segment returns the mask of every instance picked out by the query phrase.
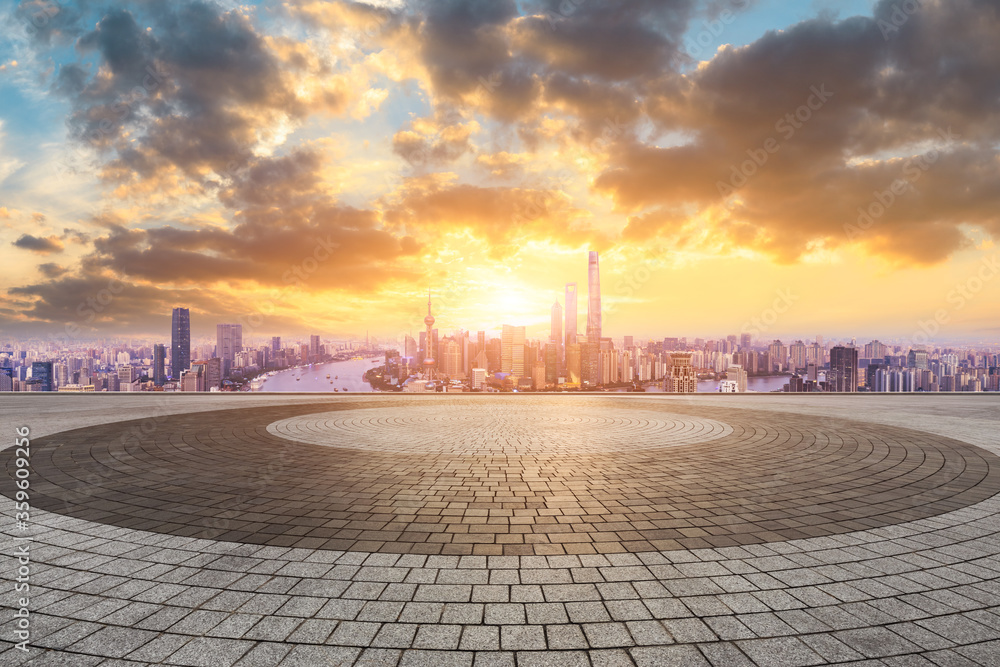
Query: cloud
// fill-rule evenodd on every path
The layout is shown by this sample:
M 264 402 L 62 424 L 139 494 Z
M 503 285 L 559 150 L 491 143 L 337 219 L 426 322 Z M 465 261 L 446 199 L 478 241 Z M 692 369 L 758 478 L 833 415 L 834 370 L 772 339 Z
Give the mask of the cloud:
M 557 190 L 510 187 L 485 187 L 453 182 L 452 176 L 438 174 L 431 176 L 407 179 L 401 189 L 386 200 L 385 220 L 391 229 L 405 229 L 422 237 L 447 233 L 467 233 L 486 242 L 491 253 L 495 256 L 516 252 L 518 244 L 531 240 L 552 242 L 570 247 L 579 247 L 603 237 L 591 227 L 589 213 L 573 205 L 569 197 Z
M 684 136 L 679 144 L 660 146 L 634 139 L 618 144 L 593 186 L 611 198 L 620 211 L 636 214 L 625 228 L 623 240 L 654 233 L 672 237 L 679 233 L 677 225 L 655 223 L 662 211 L 684 207 L 712 213 L 700 220 L 725 247 L 750 249 L 785 263 L 798 261 L 819 244 L 826 248 L 849 247 L 898 263 L 930 264 L 942 261 L 969 245 L 961 226 L 972 223 L 997 231 L 996 198 L 987 184 L 999 175 L 995 145 L 1000 138 L 1000 85 L 985 63 L 997 61 L 1000 18 L 997 8 L 974 0 L 946 3 L 929 1 L 886 38 L 877 21 L 891 13 L 892 3 L 880 2 L 873 17 L 855 17 L 839 22 L 821 17 L 767 35 L 743 48 L 728 47 L 679 81 L 670 75 L 653 85 L 644 105 L 660 132 Z M 876 196 L 900 179 L 914 182 L 863 236 L 844 232 Z
M 19 238 L 12 243 L 13 246 L 40 254 L 47 255 L 53 253 L 60 253 L 64 251 L 64 246 L 58 237 L 54 236 L 44 237 L 38 237 L 28 234 L 22 234 Z
M 38 266 L 39 271 L 47 278 L 53 279 L 64 275 L 69 271 L 65 268 L 55 263 L 43 263 Z

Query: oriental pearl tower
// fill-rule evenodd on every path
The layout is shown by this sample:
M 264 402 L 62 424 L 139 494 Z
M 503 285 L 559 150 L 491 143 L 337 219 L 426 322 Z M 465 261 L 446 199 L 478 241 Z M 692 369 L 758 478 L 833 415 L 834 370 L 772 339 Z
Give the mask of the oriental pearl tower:
M 425 379 L 430 380 L 434 379 L 435 373 L 436 360 L 433 357 L 433 326 L 436 320 L 431 313 L 431 296 L 429 291 L 428 296 L 428 310 L 427 315 L 424 319 L 426 327 L 426 348 L 423 363 Z

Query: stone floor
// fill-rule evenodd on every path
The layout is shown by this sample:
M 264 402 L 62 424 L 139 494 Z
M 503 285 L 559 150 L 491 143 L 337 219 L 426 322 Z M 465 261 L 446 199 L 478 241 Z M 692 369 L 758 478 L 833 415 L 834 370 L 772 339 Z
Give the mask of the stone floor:
M 0 665 L 420 665 L 804 665 L 841 663 L 883 665 L 1000 665 L 1000 401 L 989 395 L 949 396 L 457 396 L 175 395 L 44 396 L 7 394 L 0 401 L 7 448 L 0 453 L 5 575 L 13 579 L 15 537 L 31 535 L 31 653 L 12 648 L 14 594 L 7 588 L 0 625 Z M 14 426 L 32 427 L 31 530 L 15 530 L 11 480 Z

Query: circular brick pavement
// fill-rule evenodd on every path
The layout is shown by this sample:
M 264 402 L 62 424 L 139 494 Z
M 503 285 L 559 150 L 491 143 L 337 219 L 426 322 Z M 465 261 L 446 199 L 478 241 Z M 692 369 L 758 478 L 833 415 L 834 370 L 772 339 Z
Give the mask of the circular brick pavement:
M 734 432 L 729 425 L 709 418 L 668 414 L 661 411 L 619 408 L 612 415 L 596 414 L 593 408 L 566 403 L 557 409 L 539 410 L 532 404 L 522 401 L 497 405 L 481 402 L 457 405 L 446 410 L 434 405 L 413 406 L 386 414 L 386 410 L 378 408 L 310 414 L 282 420 L 269 425 L 267 431 L 277 436 L 311 444 L 400 453 L 473 456 L 528 455 L 561 453 L 570 456 L 673 447 L 710 441 Z
M 668 415 L 656 401 L 572 398 L 573 413 L 564 397 L 498 397 L 490 395 L 419 406 L 404 398 L 337 405 L 326 403 L 222 411 L 98 425 L 37 439 L 32 445 L 34 507 L 105 524 L 160 533 L 282 547 L 411 554 L 510 555 L 603 554 L 737 546 L 845 533 L 933 516 L 978 503 L 1000 491 L 1000 460 L 985 451 L 941 436 L 888 426 L 802 415 L 672 404 Z M 409 418 L 366 419 L 367 407 L 406 408 Z M 698 430 L 718 436 L 703 442 L 679 444 L 671 438 L 690 438 Z M 294 430 L 299 438 L 329 438 L 327 448 L 287 439 Z M 501 447 L 488 448 L 491 431 Z M 731 432 L 714 434 L 717 423 Z M 2 492 L 13 493 L 8 478 Z

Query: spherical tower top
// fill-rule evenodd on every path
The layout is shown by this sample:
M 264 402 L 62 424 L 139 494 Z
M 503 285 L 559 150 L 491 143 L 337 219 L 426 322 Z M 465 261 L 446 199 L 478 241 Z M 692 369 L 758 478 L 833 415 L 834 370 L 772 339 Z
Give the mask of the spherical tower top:
M 432 315 L 428 314 L 424 319 L 425 324 L 427 327 L 431 327 L 435 324 L 435 319 Z

